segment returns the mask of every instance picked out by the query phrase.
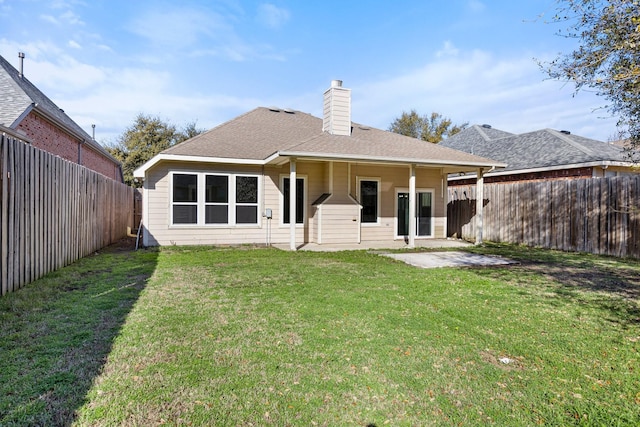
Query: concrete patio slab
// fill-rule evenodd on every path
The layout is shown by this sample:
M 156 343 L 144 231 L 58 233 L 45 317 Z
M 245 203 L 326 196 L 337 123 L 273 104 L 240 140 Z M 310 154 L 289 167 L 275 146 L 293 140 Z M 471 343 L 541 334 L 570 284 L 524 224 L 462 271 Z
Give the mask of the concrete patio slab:
M 389 253 L 381 255 L 396 259 L 417 267 L 424 268 L 451 267 L 457 267 L 490 266 L 514 264 L 518 262 L 509 259 L 496 256 L 483 255 L 454 251 L 448 252 L 434 252 L 412 253 Z

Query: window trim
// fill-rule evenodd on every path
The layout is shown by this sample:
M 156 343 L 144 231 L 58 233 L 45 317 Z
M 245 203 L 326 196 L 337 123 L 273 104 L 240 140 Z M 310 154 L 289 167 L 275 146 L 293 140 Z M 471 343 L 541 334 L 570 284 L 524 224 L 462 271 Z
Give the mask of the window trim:
M 358 176 L 356 179 L 356 196 L 359 204 L 364 208 L 362 203 L 361 184 L 362 181 L 370 181 L 377 182 L 377 205 L 376 210 L 377 214 L 377 218 L 375 222 L 362 222 L 362 214 L 363 208 L 361 210 L 360 219 L 360 223 L 362 227 L 380 226 L 382 222 L 381 215 L 381 186 L 382 180 L 380 177 L 376 177 Z
M 252 226 L 260 223 L 261 214 L 260 203 L 260 193 L 261 195 L 260 179 L 258 175 L 254 175 L 241 173 L 231 175 L 233 176 L 233 194 L 234 198 L 233 207 L 233 213 L 234 225 L 239 226 Z M 256 202 L 237 202 L 237 178 L 240 177 L 256 178 Z M 252 207 L 254 206 L 256 207 L 256 223 L 237 223 L 237 207 Z M 230 211 L 231 209 L 231 202 L 230 204 Z
M 232 172 L 200 171 L 196 172 L 192 171 L 182 171 L 177 170 L 169 172 L 169 228 L 241 228 L 262 227 L 261 207 L 263 202 L 263 196 L 262 191 L 263 181 L 260 174 L 239 172 Z M 206 213 L 205 214 L 206 206 L 223 205 L 223 203 L 210 202 L 206 202 L 206 175 L 224 176 L 228 177 L 228 223 L 205 223 Z M 174 184 L 174 175 L 197 175 L 197 202 L 173 202 Z M 236 177 L 247 177 L 256 178 L 257 186 L 257 203 L 236 203 Z M 197 222 L 193 224 L 174 223 L 174 218 L 173 209 L 174 205 L 193 205 L 197 206 Z M 256 206 L 257 217 L 255 223 L 236 223 L 236 206 Z
M 307 223 L 307 219 L 308 211 L 307 213 L 308 193 L 308 179 L 307 175 L 300 174 L 296 174 L 296 180 L 301 179 L 303 180 L 303 223 L 296 223 L 296 228 L 303 228 Z M 282 227 L 290 227 L 290 223 L 284 223 L 284 212 L 285 208 L 284 203 L 284 185 L 285 179 L 291 179 L 289 174 L 280 174 L 279 199 L 279 204 L 281 215 L 280 213 L 279 226 Z

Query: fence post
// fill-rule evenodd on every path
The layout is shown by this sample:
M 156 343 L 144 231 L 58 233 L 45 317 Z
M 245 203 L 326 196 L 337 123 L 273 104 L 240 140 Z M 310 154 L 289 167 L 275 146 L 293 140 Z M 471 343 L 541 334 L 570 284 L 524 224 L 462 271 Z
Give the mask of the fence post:
M 480 246 L 483 242 L 483 226 L 484 214 L 483 210 L 484 190 L 484 184 L 483 169 L 479 168 L 477 173 L 476 192 L 476 239 L 475 244 Z

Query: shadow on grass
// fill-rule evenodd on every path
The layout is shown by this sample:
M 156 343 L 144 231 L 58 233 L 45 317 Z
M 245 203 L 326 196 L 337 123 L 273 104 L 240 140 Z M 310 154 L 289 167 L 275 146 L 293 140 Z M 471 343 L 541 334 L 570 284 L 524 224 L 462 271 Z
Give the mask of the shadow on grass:
M 131 240 L 126 239 L 60 270 L 53 272 L 21 289 L 0 298 L 0 425 L 25 426 L 29 425 L 68 426 L 74 421 L 76 410 L 82 406 L 95 378 L 100 374 L 115 340 L 156 266 L 158 252 L 153 249 L 134 251 Z
M 483 269 L 483 274 L 524 285 L 543 286 L 536 278 L 544 279 L 543 283 L 548 287 L 545 291 L 551 291 L 558 297 L 584 303 L 594 304 L 610 313 L 610 321 L 624 325 L 640 324 L 640 262 L 636 260 L 620 259 L 612 257 L 578 253 L 571 253 L 540 249 L 497 245 L 489 245 L 482 248 L 475 248 L 470 251 L 488 254 L 497 254 L 517 260 L 521 264 L 507 268 Z

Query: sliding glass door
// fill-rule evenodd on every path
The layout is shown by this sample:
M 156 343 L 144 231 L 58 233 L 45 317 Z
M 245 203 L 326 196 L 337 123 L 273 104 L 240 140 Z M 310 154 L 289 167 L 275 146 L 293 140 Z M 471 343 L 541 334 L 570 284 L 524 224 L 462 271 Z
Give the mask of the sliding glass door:
M 416 205 L 416 228 L 414 232 L 414 237 L 429 237 L 433 236 L 433 190 L 418 190 L 415 197 Z M 397 208 L 397 212 L 396 221 L 397 225 L 396 232 L 396 237 L 402 237 L 409 236 L 409 191 L 397 190 L 396 204 Z

